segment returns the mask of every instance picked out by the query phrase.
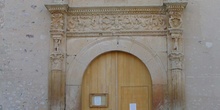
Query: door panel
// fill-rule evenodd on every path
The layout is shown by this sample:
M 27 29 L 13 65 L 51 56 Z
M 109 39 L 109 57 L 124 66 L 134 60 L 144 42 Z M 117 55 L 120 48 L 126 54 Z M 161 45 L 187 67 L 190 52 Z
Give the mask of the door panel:
M 139 59 L 132 55 L 127 53 L 121 52 L 110 52 L 101 55 L 93 60 L 85 72 L 82 85 L 82 110 L 129 110 L 129 107 L 128 109 L 130 103 L 137 103 L 137 110 L 152 110 L 151 107 L 152 103 L 151 98 L 152 100 L 151 90 L 152 92 L 151 85 L 151 78 L 147 68 L 146 67 Z M 107 93 L 109 97 L 108 103 L 108 107 L 106 108 L 90 108 L 89 105 L 89 94 L 93 94 L 91 93 Z
M 148 94 L 151 94 L 151 79 L 150 75 L 146 66 L 143 64 L 144 63 L 134 56 L 130 54 L 124 53 L 118 53 L 117 56 L 117 63 L 118 87 L 118 94 L 120 94 L 118 97 L 118 108 L 121 108 L 121 110 L 129 110 L 127 107 L 129 107 L 130 99 L 129 96 L 122 97 L 124 92 L 127 92 L 122 89 L 123 87 L 125 90 L 128 89 L 128 94 L 132 95 L 144 95 L 145 93 L 145 96 L 146 100 L 142 100 L 143 102 L 147 102 L 145 101 L 149 102 L 144 104 L 147 106 L 141 106 L 142 109 L 136 109 L 139 110 L 152 110 L 151 107 L 151 95 L 149 97 Z M 137 90 L 141 88 L 139 87 L 147 87 L 150 89 L 145 89 L 149 91 L 147 92 L 141 92 L 141 90 Z M 133 103 L 139 103 L 134 101 Z M 137 93 L 132 93 L 135 92 Z M 138 107 L 140 106 L 139 104 Z M 135 96 L 131 96 L 133 97 Z M 126 107 L 124 107 L 125 105 Z M 144 107 L 144 109 L 142 108 Z M 129 102 L 126 102 L 127 101 Z
M 107 53 L 109 54 L 104 54 L 96 58 L 88 67 L 86 71 L 83 79 L 82 90 L 82 110 L 109 110 L 109 108 L 112 108 L 112 110 L 116 110 L 115 104 L 115 100 L 116 100 L 114 96 L 116 95 L 116 87 L 115 89 L 116 81 L 115 83 L 116 75 L 116 53 Z M 108 108 L 97 108 L 90 108 L 89 105 L 89 100 L 90 102 L 89 95 L 93 93 L 108 93 L 109 96 L 108 105 Z
M 121 87 L 121 109 L 119 110 L 130 110 L 130 104 L 135 104 L 136 106 L 136 110 L 149 110 L 149 99 L 148 101 L 149 96 L 149 92 L 148 87 L 128 87 L 124 86 L 126 87 Z

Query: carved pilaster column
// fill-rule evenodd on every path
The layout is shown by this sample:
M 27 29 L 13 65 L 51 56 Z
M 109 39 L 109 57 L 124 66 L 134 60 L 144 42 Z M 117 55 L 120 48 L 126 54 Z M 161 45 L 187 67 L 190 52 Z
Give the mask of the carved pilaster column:
M 66 49 L 65 47 L 66 43 L 66 36 L 65 27 L 67 5 L 61 4 L 55 4 L 51 5 L 46 5 L 47 9 L 50 11 L 51 15 L 51 31 L 50 29 L 51 37 L 51 50 L 50 48 L 51 56 L 51 70 L 49 74 L 49 94 L 50 110 L 64 110 L 65 108 L 65 81 L 66 83 L 65 77 L 66 77 L 65 73 L 65 69 Z
M 184 57 L 183 48 L 183 42 L 182 37 L 183 39 L 182 32 L 183 32 L 182 25 L 182 17 L 183 11 L 187 4 L 187 2 L 171 2 L 171 0 L 170 1 L 165 3 L 168 12 L 169 20 L 169 25 L 168 44 L 169 64 L 169 70 L 168 74 L 169 82 L 168 82 L 170 97 L 170 101 L 171 107 L 170 105 L 170 110 L 184 110 L 185 106 L 184 102 L 184 98 L 185 90 L 184 91 L 185 76 L 182 70 L 183 68 L 183 55 Z

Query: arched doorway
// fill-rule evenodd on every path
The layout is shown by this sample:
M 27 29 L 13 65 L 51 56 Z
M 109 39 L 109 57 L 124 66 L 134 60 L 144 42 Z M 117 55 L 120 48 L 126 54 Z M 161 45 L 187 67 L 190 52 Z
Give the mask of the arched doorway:
M 136 57 L 130 54 L 124 52 L 120 52 L 116 51 L 117 52 L 109 52 L 101 55 L 94 59 L 87 68 L 84 75 L 82 85 L 82 110 L 152 110 L 152 82 L 150 74 L 144 63 Z

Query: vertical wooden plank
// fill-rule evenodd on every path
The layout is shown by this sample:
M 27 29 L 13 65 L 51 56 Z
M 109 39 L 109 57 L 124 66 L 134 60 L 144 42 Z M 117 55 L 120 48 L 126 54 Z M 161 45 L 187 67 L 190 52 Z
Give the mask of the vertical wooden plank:
M 115 103 L 115 86 L 116 82 L 115 78 L 116 72 L 116 62 L 115 57 L 116 59 L 116 53 L 114 52 L 112 53 L 111 53 L 104 54 L 94 59 L 88 67 L 84 75 L 84 77 L 82 86 L 82 110 L 116 110 Z M 90 108 L 89 105 L 89 94 L 91 94 L 92 93 L 108 93 L 109 97 L 109 101 L 108 106 L 107 108 Z M 86 87 L 87 85 L 87 89 Z
M 152 98 L 151 93 L 152 89 L 151 78 L 148 70 L 144 64 L 144 63 L 134 56 L 130 54 L 119 52 L 117 58 L 118 56 L 118 67 L 118 89 L 119 99 L 118 106 L 119 104 L 118 110 L 129 110 L 129 103 L 138 103 L 141 105 L 137 106 L 139 110 L 151 110 L 151 106 L 152 102 L 151 100 Z M 150 88 L 148 89 L 138 89 L 136 88 Z M 128 89 L 122 89 L 124 88 L 130 88 Z M 139 96 L 140 94 L 142 97 L 142 98 Z M 149 96 L 150 97 L 145 97 L 145 96 Z M 133 100 L 133 98 L 135 99 L 137 100 Z M 148 106 L 143 106 L 146 105 Z
M 149 107 L 149 102 L 148 100 L 149 96 L 149 92 L 148 87 L 140 86 L 141 87 L 135 86 L 130 86 L 132 87 L 127 86 L 123 86 L 125 87 L 122 87 L 121 92 L 122 93 L 121 96 L 121 109 L 119 110 L 129 110 L 130 103 L 131 104 L 136 104 L 136 109 L 139 110 L 152 110 Z

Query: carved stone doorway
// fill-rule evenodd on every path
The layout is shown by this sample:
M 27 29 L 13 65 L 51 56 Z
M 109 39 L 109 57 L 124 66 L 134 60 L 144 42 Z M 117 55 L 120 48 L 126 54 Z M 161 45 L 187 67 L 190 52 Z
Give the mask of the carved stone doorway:
M 183 36 L 182 24 L 182 17 L 183 11 L 186 6 L 187 2 L 179 2 L 175 0 L 175 2 L 169 0 L 165 2 L 163 6 L 155 6 L 117 7 L 69 7 L 68 4 L 64 4 L 61 2 L 57 2 L 52 4 L 46 5 L 51 14 L 51 71 L 49 75 L 49 88 L 50 110 L 81 110 L 80 104 L 81 100 L 81 87 L 84 71 L 85 73 L 87 67 L 93 59 L 101 54 L 111 51 L 123 51 L 132 54 L 140 59 L 148 68 L 152 78 L 153 104 L 153 110 L 184 110 L 184 79 L 185 75 L 182 71 L 183 51 L 183 44 L 182 40 Z

